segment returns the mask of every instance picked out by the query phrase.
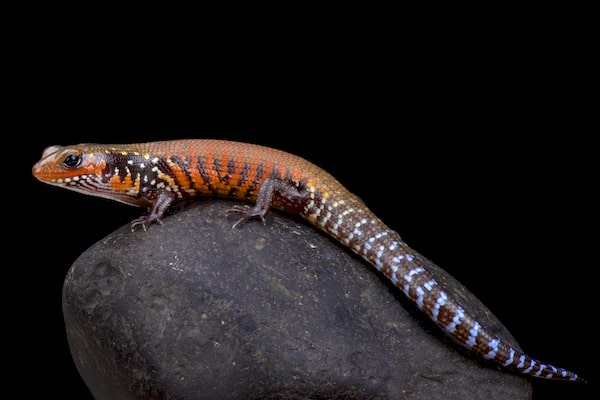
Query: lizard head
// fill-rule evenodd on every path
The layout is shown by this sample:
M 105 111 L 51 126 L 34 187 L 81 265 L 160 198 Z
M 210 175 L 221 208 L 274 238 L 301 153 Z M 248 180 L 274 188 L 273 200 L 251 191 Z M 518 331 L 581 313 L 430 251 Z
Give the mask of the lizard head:
M 48 147 L 43 151 L 41 159 L 32 167 L 32 173 L 38 180 L 49 184 L 71 188 L 82 187 L 88 182 L 98 179 L 103 173 L 106 167 L 105 161 L 100 157 L 96 156 L 94 152 L 90 151 L 86 152 L 86 145 L 69 146 L 65 147 L 56 145 Z
M 103 151 L 99 146 L 91 144 L 81 144 L 72 146 L 60 146 L 56 145 L 48 147 L 43 151 L 41 159 L 32 168 L 32 176 L 45 183 L 90 195 L 103 197 L 134 205 L 146 204 L 138 197 L 140 181 L 128 175 L 120 176 L 119 171 L 114 164 L 115 156 L 112 152 Z

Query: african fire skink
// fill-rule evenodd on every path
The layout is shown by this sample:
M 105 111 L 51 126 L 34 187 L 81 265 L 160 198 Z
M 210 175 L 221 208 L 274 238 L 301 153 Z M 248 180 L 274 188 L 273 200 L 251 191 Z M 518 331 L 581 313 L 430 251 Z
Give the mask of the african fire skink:
M 585 381 L 575 373 L 536 360 L 506 344 L 502 339 L 493 335 L 454 300 L 427 270 L 428 260 L 408 246 L 395 231 L 386 226 L 367 206 L 326 171 L 302 158 L 279 150 L 252 144 L 220 140 L 190 139 L 120 145 L 94 144 L 81 144 L 73 146 L 52 146 L 45 149 L 41 159 L 32 169 L 33 175 L 41 181 L 90 195 L 99 196 L 136 206 L 147 207 L 149 213 L 132 221 L 132 229 L 139 227 L 145 229 L 162 218 L 171 205 L 180 201 L 204 196 L 229 197 L 253 204 L 235 205 L 230 211 L 241 216 L 234 226 L 248 219 L 264 220 L 271 207 L 302 218 L 331 236 L 364 259 L 390 280 L 432 320 L 444 331 L 474 353 L 499 365 L 525 375 L 556 380 Z

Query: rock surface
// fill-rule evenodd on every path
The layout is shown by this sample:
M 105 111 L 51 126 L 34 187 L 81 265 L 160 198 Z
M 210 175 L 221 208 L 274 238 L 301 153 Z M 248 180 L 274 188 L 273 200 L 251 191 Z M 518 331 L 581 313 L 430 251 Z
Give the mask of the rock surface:
M 201 201 L 181 209 L 144 231 L 131 232 L 128 225 L 117 230 L 84 252 L 71 267 L 63 286 L 63 309 L 70 350 L 79 372 L 96 399 L 436 399 L 531 399 L 531 385 L 526 379 L 506 373 L 473 358 L 438 329 L 375 269 L 311 226 L 272 211 L 265 225 L 253 220 L 231 230 L 237 217 L 224 215 L 232 203 L 225 201 Z M 432 265 L 436 277 L 487 325 L 507 339 L 513 338 L 484 306 L 446 273 Z

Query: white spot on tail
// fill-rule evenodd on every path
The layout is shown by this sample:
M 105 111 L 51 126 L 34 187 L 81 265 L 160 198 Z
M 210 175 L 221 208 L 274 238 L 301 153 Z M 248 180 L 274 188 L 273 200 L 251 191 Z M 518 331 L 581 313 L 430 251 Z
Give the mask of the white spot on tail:
M 397 276 L 398 267 L 397 265 L 393 265 L 390 267 L 392 271 L 390 278 L 395 285 L 397 285 L 398 281 L 398 274 Z
M 431 291 L 433 286 L 437 285 L 437 282 L 435 280 L 431 280 L 426 282 L 422 285 L 429 291 Z
M 385 249 L 385 248 L 383 245 L 379 247 L 379 250 L 376 256 L 379 260 L 383 254 L 383 252 Z
M 465 316 L 464 309 L 461 308 L 463 307 L 458 307 L 457 312 L 453 318 L 452 317 L 452 322 L 445 327 L 446 331 L 450 333 L 454 333 L 456 331 L 456 327 L 461 324 L 463 319 Z
M 503 366 L 505 366 L 505 367 L 513 363 L 515 351 L 513 348 L 509 348 L 509 358 L 504 362 Z
M 488 344 L 488 345 L 491 349 L 488 353 L 484 355 L 484 358 L 490 359 L 494 359 L 496 357 L 498 350 L 498 346 L 500 342 L 498 339 L 492 339 Z
M 345 244 L 348 245 L 353 238 L 354 237 L 354 233 L 350 232 L 352 233 L 349 233 L 347 237 L 343 239 Z
M 412 281 L 412 278 L 413 276 L 425 271 L 424 268 L 420 267 L 408 271 L 410 272 L 404 276 L 405 281 L 410 282 Z
M 447 295 L 442 291 L 440 291 L 439 296 L 436 301 L 436 303 L 432 312 L 432 318 L 436 321 L 437 321 L 439 313 L 439 309 L 446 304 L 447 299 Z
M 470 334 L 466 342 L 465 343 L 467 346 L 472 347 L 476 344 L 476 339 L 478 335 L 479 329 L 482 327 L 478 324 L 480 323 L 475 322 L 473 327 L 469 330 L 469 334 Z
M 539 370 L 535 373 L 535 376 L 540 376 L 542 372 L 547 366 L 544 364 L 540 364 Z
M 536 364 L 537 363 L 533 360 L 532 359 L 528 368 L 522 371 L 523 373 L 528 374 L 533 368 Z
M 363 255 L 365 255 L 369 252 L 368 251 L 372 249 L 371 245 L 368 243 L 364 243 L 363 246 L 363 252 L 362 250 Z
M 416 303 L 419 309 L 423 309 L 423 300 L 424 298 L 425 292 L 419 285 L 415 290 L 417 294 L 417 296 Z

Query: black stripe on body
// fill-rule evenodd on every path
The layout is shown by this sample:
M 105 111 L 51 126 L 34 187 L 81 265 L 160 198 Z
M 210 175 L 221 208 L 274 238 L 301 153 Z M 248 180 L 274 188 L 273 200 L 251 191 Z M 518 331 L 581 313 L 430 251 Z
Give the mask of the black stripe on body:
M 211 176 L 206 160 L 206 157 L 202 156 L 198 156 L 196 162 L 196 168 L 198 172 L 202 178 L 205 186 L 210 187 L 212 183 Z

